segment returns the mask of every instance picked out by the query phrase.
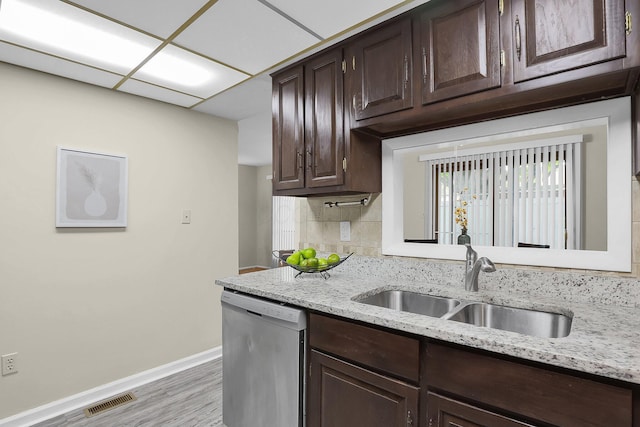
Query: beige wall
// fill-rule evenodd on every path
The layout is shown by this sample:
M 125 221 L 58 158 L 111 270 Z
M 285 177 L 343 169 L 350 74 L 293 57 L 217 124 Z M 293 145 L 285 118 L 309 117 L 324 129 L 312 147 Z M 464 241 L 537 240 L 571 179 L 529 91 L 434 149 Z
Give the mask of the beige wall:
M 18 352 L 19 373 L 0 378 L 0 419 L 47 403 L 220 345 L 219 287 L 214 286 L 215 278 L 234 274 L 238 269 L 237 129 L 235 123 L 150 100 L 116 92 L 0 63 L 0 194 L 2 201 L 0 220 L 0 354 Z M 129 163 L 128 227 L 124 229 L 55 229 L 55 199 L 56 149 L 58 145 L 84 150 L 127 155 Z M 180 224 L 182 209 L 192 210 L 192 224 Z
M 300 247 L 312 246 L 323 251 L 346 253 L 354 252 L 358 254 L 370 256 L 381 256 L 382 193 L 367 207 L 356 207 L 328 208 L 324 207 L 324 201 L 349 200 L 358 200 L 363 196 L 339 197 L 332 197 L 299 199 Z M 640 277 L 640 183 L 633 176 L 632 181 L 633 216 L 632 225 L 632 273 L 620 273 L 589 271 L 588 274 L 633 277 Z M 341 242 L 339 238 L 339 223 L 342 219 L 351 221 L 352 242 Z M 532 266 L 531 269 L 539 269 Z M 550 268 L 539 268 L 546 270 Z M 556 270 L 567 270 L 558 268 Z

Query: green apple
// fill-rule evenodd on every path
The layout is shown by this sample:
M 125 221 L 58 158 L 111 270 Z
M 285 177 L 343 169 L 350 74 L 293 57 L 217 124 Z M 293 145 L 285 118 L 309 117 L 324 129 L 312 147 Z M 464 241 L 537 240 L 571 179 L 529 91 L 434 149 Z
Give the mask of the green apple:
M 316 251 L 314 248 L 310 247 L 308 248 L 306 248 L 301 251 L 302 254 L 305 259 L 315 258 L 316 256 Z
M 307 259 L 306 259 L 308 268 L 309 267 L 314 268 L 318 267 L 318 259 L 314 257 L 311 258 Z
M 330 255 L 329 255 L 327 259 L 328 263 L 331 264 L 335 264 L 339 262 L 340 262 L 340 256 L 334 253 Z
M 298 265 L 300 262 L 301 255 L 297 252 L 290 255 L 286 258 L 286 263 L 289 264 L 294 265 Z

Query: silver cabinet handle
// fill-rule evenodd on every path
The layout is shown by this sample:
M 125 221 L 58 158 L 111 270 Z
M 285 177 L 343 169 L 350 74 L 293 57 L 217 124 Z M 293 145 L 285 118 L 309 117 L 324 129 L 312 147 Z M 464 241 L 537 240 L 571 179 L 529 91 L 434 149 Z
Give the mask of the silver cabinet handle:
M 518 61 L 522 60 L 521 59 L 521 31 L 519 19 L 516 15 L 515 26 L 515 36 L 516 52 Z
M 422 55 L 423 75 L 423 83 L 426 84 L 427 82 L 428 73 L 427 66 L 427 56 L 426 49 L 423 45 L 422 50 Z
M 404 58 L 404 69 L 405 77 L 404 84 L 405 88 L 408 86 L 409 82 L 409 70 L 408 57 L 405 53 Z

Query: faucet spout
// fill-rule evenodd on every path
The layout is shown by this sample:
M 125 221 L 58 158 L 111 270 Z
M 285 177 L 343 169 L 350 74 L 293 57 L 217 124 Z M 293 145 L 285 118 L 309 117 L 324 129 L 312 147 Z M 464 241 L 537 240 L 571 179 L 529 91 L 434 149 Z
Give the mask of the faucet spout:
M 470 244 L 466 244 L 467 248 L 465 272 L 465 290 L 477 292 L 478 290 L 478 278 L 480 271 L 487 272 L 493 272 L 497 270 L 493 262 L 489 259 L 485 257 L 478 258 L 477 251 L 473 250 Z

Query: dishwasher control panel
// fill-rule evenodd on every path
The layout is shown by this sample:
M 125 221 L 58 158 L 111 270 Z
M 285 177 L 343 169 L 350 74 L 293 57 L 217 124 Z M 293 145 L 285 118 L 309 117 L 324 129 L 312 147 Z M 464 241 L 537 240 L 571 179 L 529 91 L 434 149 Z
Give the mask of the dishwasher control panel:
M 305 329 L 306 325 L 306 318 L 303 310 L 293 307 L 287 306 L 277 302 L 262 299 L 252 296 L 250 296 L 225 290 L 220 298 L 222 302 L 244 309 L 254 314 L 272 318 L 298 325 L 300 330 Z

